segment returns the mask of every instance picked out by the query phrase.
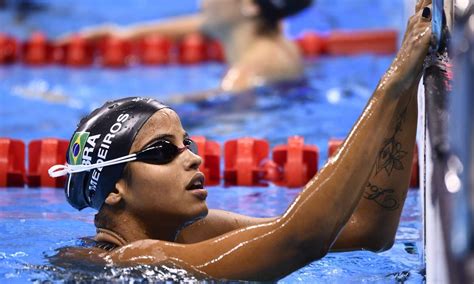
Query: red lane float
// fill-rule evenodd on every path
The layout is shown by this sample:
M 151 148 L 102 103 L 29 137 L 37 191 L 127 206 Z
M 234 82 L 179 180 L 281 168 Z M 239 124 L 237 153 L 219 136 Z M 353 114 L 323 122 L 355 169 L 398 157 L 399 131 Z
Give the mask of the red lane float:
M 69 141 L 65 140 L 55 139 L 49 138 L 51 139 L 34 140 L 29 143 L 28 148 L 29 152 L 28 155 L 29 167 L 28 165 L 27 183 L 29 187 L 63 187 L 65 182 L 65 177 L 57 178 L 51 178 L 48 173 L 48 169 L 52 166 L 58 164 L 64 164 L 66 161 L 66 155 Z
M 64 46 L 64 64 L 75 67 L 81 67 L 88 66 L 92 64 L 94 60 L 94 50 L 92 44 L 84 39 L 80 35 L 76 35 L 72 37 L 71 41 Z
M 83 67 L 92 65 L 94 58 L 94 52 L 93 45 L 89 42 L 81 37 L 75 34 L 68 43 L 54 46 L 53 51 L 52 60 L 54 63 L 66 65 L 73 67 Z
M 328 158 L 332 157 L 337 151 L 344 141 L 345 140 L 341 139 L 331 138 L 328 143 Z
M 313 57 L 318 56 L 326 52 L 327 46 L 327 41 L 326 37 L 314 32 L 307 32 L 300 38 L 296 40 L 296 43 L 300 49 L 301 53 L 305 56 L 309 57 Z
M 179 63 L 184 64 L 195 64 L 204 62 L 207 58 L 206 41 L 204 37 L 198 33 L 194 33 L 189 35 L 188 35 L 179 43 L 178 52 L 178 59 Z
M 166 64 L 170 63 L 171 59 L 171 52 L 172 44 L 171 40 L 165 37 L 158 34 L 153 34 L 145 37 L 139 41 L 139 49 L 138 56 L 139 62 L 145 65 L 159 65 Z
M 225 54 L 221 43 L 214 40 L 207 39 L 197 32 L 186 36 L 174 47 L 169 38 L 156 34 L 145 37 L 138 41 L 138 48 L 133 51 L 133 45 L 131 41 L 114 37 L 106 37 L 99 46 L 99 55 L 102 60 L 102 65 L 108 67 L 125 67 L 134 55 L 142 65 L 155 65 L 168 63 L 173 59 L 180 64 L 192 64 L 201 63 L 208 60 L 221 62 L 225 61 Z M 334 31 L 326 33 L 307 32 L 297 39 L 296 43 L 304 56 L 311 57 L 322 55 L 355 55 L 363 53 L 369 53 L 382 55 L 396 53 L 398 32 L 394 30 L 373 30 L 371 31 Z M 41 32 L 35 32 L 29 39 L 22 44 L 21 60 L 26 64 L 33 65 L 43 65 L 52 62 L 64 64 L 71 66 L 86 66 L 92 64 L 94 51 L 90 51 L 93 42 L 87 42 L 78 36 L 73 37 L 67 45 L 53 46 Z M 0 64 L 13 63 L 17 58 L 19 53 L 17 47 L 18 43 L 14 38 L 4 34 L 0 34 Z
M 22 58 L 24 63 L 28 65 L 44 65 L 50 63 L 52 56 L 52 52 L 53 50 L 45 35 L 39 32 L 35 32 L 23 45 L 23 56 Z
M 225 161 L 224 180 L 226 186 L 234 185 L 243 186 L 264 186 L 267 184 L 263 180 L 264 172 L 262 164 L 269 154 L 269 145 L 268 141 L 262 139 L 248 138 L 242 138 L 228 141 L 224 145 Z
M 334 31 L 330 33 L 327 39 L 326 48 L 328 55 L 354 55 L 366 53 L 381 55 L 392 54 L 397 51 L 398 32 L 395 30 L 376 30 L 372 31 Z
M 274 181 L 277 185 L 293 188 L 304 186 L 318 171 L 319 150 L 316 146 L 304 144 L 304 138 L 297 136 L 288 138 L 288 144 L 276 146 L 273 150 L 273 160 L 283 171 L 282 179 Z
M 270 150 L 269 143 L 264 139 L 244 138 L 227 141 L 224 146 L 225 169 L 223 177 L 226 186 L 236 185 L 241 186 L 268 186 L 267 182 L 271 181 L 277 185 L 292 188 L 304 186 L 318 171 L 319 148 L 312 145 L 305 145 L 302 137 L 295 136 L 288 138 L 288 144 L 274 147 L 272 153 L 272 159 L 268 159 Z M 48 170 L 53 165 L 65 163 L 65 155 L 68 145 L 68 140 L 52 139 L 42 139 L 29 142 L 28 160 L 29 165 L 26 177 L 26 182 L 29 187 L 64 187 L 65 178 L 55 179 L 49 177 Z M 25 145 L 22 141 L 6 138 L 0 138 L 0 187 L 23 186 L 25 182 Z M 220 166 L 221 152 L 219 143 L 207 140 L 204 136 L 195 136 L 191 138 L 196 142 L 199 154 L 203 160 L 200 170 L 206 175 L 206 186 L 220 185 Z M 411 172 L 410 187 L 419 187 L 418 147 L 415 146 Z M 340 139 L 330 139 L 328 145 L 328 158 L 334 156 L 344 141 Z
M 262 162 L 261 166 L 263 173 L 262 179 L 266 181 L 268 181 L 272 182 L 276 184 L 279 181 L 283 180 L 283 171 L 282 167 L 272 160 L 268 159 L 267 159 Z
M 17 59 L 18 55 L 18 43 L 16 39 L 6 34 L 0 33 L 0 64 L 10 64 L 14 63 Z
M 222 45 L 219 41 L 213 40 L 212 40 L 207 43 L 207 59 L 213 61 L 220 62 L 224 62 L 225 60 L 225 53 Z
M 50 47 L 52 48 L 52 52 L 50 56 L 51 62 L 55 64 L 65 64 L 65 45 L 58 45 Z
M 398 32 L 395 30 L 374 30 L 370 31 L 333 31 L 324 35 L 309 31 L 295 41 L 304 55 L 310 57 L 317 56 L 323 54 L 338 56 L 341 55 L 355 55 L 369 53 L 379 55 L 393 54 L 397 51 Z
M 127 66 L 131 59 L 132 51 L 132 43 L 127 40 L 115 37 L 106 37 L 100 44 L 100 52 L 101 62 L 103 66 L 111 68 L 122 68 Z
M 25 182 L 25 145 L 23 141 L 5 138 L 0 138 L 0 187 L 23 187 Z
M 221 151 L 219 143 L 212 141 L 207 140 L 204 136 L 194 136 L 190 138 L 197 144 L 197 146 L 199 155 L 203 161 L 200 167 L 201 172 L 203 172 L 206 178 L 205 185 L 209 186 L 216 185 L 220 184 L 220 162 L 221 156 L 220 151 Z

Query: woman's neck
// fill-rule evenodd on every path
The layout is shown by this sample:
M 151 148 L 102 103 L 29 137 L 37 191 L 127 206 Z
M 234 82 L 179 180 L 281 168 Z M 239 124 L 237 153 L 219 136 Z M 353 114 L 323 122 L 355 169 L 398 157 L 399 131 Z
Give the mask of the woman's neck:
M 116 212 L 112 214 L 109 214 L 110 218 L 114 218 L 115 220 L 106 224 L 96 224 L 97 228 L 97 233 L 95 239 L 97 241 L 103 241 L 112 243 L 118 246 L 122 246 L 139 240 L 149 239 L 153 239 L 174 242 L 182 226 L 169 224 L 167 225 L 160 224 L 155 218 L 147 220 L 144 218 L 140 218 L 141 220 L 135 217 L 129 215 L 124 212 L 120 213 Z
M 253 22 L 245 22 L 236 26 L 229 32 L 222 36 L 221 40 L 223 43 L 228 64 L 232 67 L 236 65 L 247 55 L 252 51 L 252 47 L 256 45 L 262 41 L 267 41 L 270 39 L 279 37 L 279 33 L 274 36 L 262 36 L 257 33 L 257 25 Z

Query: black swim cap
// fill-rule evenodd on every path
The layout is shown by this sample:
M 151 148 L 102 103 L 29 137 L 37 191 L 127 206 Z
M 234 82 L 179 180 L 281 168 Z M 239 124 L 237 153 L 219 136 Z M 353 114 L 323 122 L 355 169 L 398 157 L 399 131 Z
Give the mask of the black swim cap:
M 70 141 L 66 158 L 69 165 L 88 165 L 103 162 L 128 155 L 137 133 L 153 114 L 162 109 L 168 107 L 153 99 L 147 98 L 131 97 L 105 103 L 102 107 L 95 110 L 88 116 L 82 119 Z M 75 208 L 79 210 L 89 207 L 99 210 L 106 198 L 115 189 L 115 184 L 120 178 L 126 163 L 114 165 L 83 172 L 68 174 L 65 191 L 68 202 Z
M 262 15 L 264 17 L 271 20 L 279 20 L 286 17 L 297 13 L 303 10 L 311 5 L 313 1 L 311 0 L 254 0 L 256 4 L 260 6 Z

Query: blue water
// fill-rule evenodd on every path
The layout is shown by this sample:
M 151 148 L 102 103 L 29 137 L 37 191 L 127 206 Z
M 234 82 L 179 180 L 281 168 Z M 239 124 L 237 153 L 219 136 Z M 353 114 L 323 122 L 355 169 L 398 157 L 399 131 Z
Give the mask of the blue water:
M 327 159 L 327 141 L 332 137 L 344 137 L 360 113 L 381 76 L 392 60 L 392 56 L 380 57 L 365 55 L 345 58 L 322 58 L 306 61 L 307 84 L 284 88 L 262 88 L 251 92 L 243 99 L 198 106 L 176 106 L 185 127 L 191 134 L 203 135 L 222 143 L 231 138 L 250 136 L 268 139 L 272 146 L 286 142 L 287 136 L 302 135 L 307 143 L 318 145 L 321 151 L 320 166 Z M 144 68 L 136 66 L 123 70 L 110 70 L 97 67 L 82 70 L 52 66 L 41 68 L 31 68 L 20 65 L 0 66 L 0 136 L 22 139 L 27 142 L 33 139 L 52 137 L 68 139 L 80 118 L 107 100 L 128 96 L 150 96 L 165 100 L 177 94 L 199 92 L 216 87 L 225 69 L 224 65 L 209 63 L 190 67 L 173 66 Z M 61 189 L 0 189 L 0 282 L 8 282 L 77 280 L 79 276 L 75 272 L 65 271 L 50 265 L 45 257 L 54 254 L 56 248 L 76 244 L 79 238 L 94 235 L 93 210 L 76 211 L 68 205 Z M 332 253 L 285 278 L 281 282 L 327 283 L 396 282 L 421 283 L 423 279 L 420 203 L 418 190 L 411 190 L 407 199 L 393 249 L 377 254 L 369 252 Z M 147 1 L 143 0 L 101 1 L 44 0 L 39 2 L 50 4 L 48 10 L 29 15 L 20 23 L 12 11 L 0 11 L 1 28 L 25 38 L 29 31 L 39 28 L 52 36 L 86 25 L 114 20 L 121 23 L 185 13 L 196 11 L 195 1 Z M 401 1 L 364 1 L 320 0 L 318 6 L 289 22 L 288 33 L 295 35 L 307 28 L 325 30 L 336 27 L 354 28 L 402 26 Z M 259 217 L 274 216 L 283 212 L 299 191 L 271 186 L 266 188 L 218 187 L 209 188 L 208 206 Z M 117 271 L 82 275 L 83 279 L 143 279 L 144 275 L 150 279 L 158 279 L 163 272 L 144 267 L 137 272 Z

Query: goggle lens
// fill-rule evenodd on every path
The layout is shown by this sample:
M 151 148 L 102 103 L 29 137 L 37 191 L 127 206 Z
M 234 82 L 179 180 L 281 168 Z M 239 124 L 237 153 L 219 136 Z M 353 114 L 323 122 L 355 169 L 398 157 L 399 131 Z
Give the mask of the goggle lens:
M 152 164 L 161 165 L 167 164 L 171 162 L 181 153 L 188 149 L 192 152 L 197 155 L 198 153 L 197 146 L 193 140 L 187 138 L 184 142 L 185 147 L 180 148 L 171 142 L 167 140 L 159 140 L 155 142 L 140 152 L 136 153 L 137 161 L 139 161 Z

